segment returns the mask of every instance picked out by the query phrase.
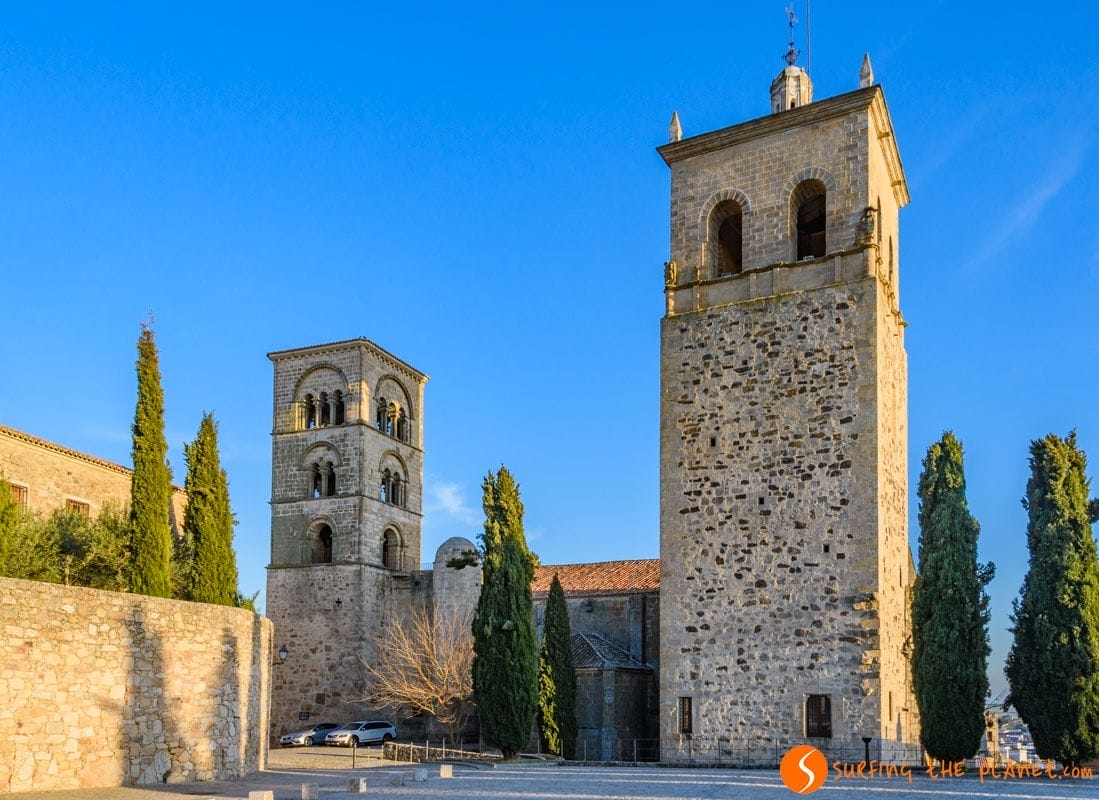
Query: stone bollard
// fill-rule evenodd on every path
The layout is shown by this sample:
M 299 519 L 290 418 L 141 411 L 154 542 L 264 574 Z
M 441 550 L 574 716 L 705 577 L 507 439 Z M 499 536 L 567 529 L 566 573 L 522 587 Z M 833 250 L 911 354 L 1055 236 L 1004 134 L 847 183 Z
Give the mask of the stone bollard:
M 355 794 L 365 794 L 367 791 L 367 779 L 364 777 L 355 778 L 349 779 L 347 789 L 348 793 Z
M 453 778 L 453 766 L 450 764 L 441 764 L 439 767 L 439 778 Z
M 427 779 L 427 768 L 418 768 L 414 770 L 413 777 L 414 782 L 425 782 Z
M 399 787 L 404 785 L 404 774 L 397 774 L 390 779 L 390 785 Z
M 248 800 L 274 800 L 274 794 L 272 790 L 253 790 L 249 792 Z
M 319 789 L 318 784 L 302 784 L 301 791 L 301 800 L 318 800 L 319 794 Z

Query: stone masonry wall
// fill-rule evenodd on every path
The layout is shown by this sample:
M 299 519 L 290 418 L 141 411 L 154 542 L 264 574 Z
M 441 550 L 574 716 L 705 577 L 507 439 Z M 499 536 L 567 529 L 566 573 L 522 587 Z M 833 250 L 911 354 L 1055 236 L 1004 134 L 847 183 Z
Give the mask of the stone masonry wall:
M 127 508 L 130 501 L 132 471 L 126 467 L 46 441 L 20 431 L 0 426 L 0 472 L 6 480 L 26 491 L 26 510 L 40 514 L 48 514 L 57 508 L 64 508 L 69 500 L 86 503 L 90 517 L 96 517 L 108 503 Z M 178 488 L 173 492 L 169 518 L 173 531 L 177 536 L 182 526 L 186 494 Z
M 270 735 L 274 737 L 301 727 L 304 721 L 341 723 L 367 717 L 386 718 L 371 711 L 365 700 L 367 689 L 366 665 L 376 661 L 377 649 L 387 621 L 393 619 L 396 587 L 387 570 L 360 564 L 328 564 L 305 567 L 268 568 L 267 613 L 276 622 L 274 648 L 287 647 L 287 659 L 275 665 L 272 680 L 272 709 Z M 407 601 L 411 596 L 405 579 L 401 596 Z
M 662 737 L 674 737 L 676 697 L 693 696 L 696 735 L 706 738 L 802 737 L 802 705 L 807 694 L 831 694 L 834 737 L 843 738 L 879 731 L 877 582 L 878 576 L 875 334 L 877 281 L 869 277 L 854 283 L 786 294 L 663 320 L 662 382 L 661 665 Z
M 240 609 L 18 580 L 0 577 L 0 792 L 41 790 L 222 779 L 240 776 L 265 767 L 272 629 L 270 621 Z

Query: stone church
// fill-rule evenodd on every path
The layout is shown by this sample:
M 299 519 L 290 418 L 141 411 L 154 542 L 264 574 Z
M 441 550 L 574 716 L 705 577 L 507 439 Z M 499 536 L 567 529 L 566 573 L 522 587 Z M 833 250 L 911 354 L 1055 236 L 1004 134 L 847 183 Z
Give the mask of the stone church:
M 667 313 L 661 323 L 660 561 L 546 566 L 535 580 L 537 623 L 553 572 L 565 583 L 581 675 L 578 708 L 585 751 L 592 758 L 628 758 L 623 742 L 660 739 L 654 755 L 670 763 L 756 740 L 783 747 L 804 740 L 839 756 L 868 736 L 882 758 L 900 758 L 919 733 L 909 670 L 909 600 L 914 574 L 907 529 L 907 384 L 903 321 L 898 298 L 899 209 L 910 199 L 888 110 L 865 58 L 857 90 L 814 103 L 808 74 L 790 60 L 771 84 L 770 115 L 685 139 L 674 116 L 668 144 L 657 149 L 671 171 L 671 253 L 663 274 Z M 370 715 L 362 663 L 374 660 L 383 626 L 418 607 L 472 609 L 479 591 L 479 572 L 446 565 L 472 543 L 454 538 L 440 547 L 431 570 L 420 570 L 425 375 L 367 339 L 275 352 L 271 558 L 266 602 L 285 656 L 274 668 L 272 722 L 276 733 L 307 719 L 350 719 Z

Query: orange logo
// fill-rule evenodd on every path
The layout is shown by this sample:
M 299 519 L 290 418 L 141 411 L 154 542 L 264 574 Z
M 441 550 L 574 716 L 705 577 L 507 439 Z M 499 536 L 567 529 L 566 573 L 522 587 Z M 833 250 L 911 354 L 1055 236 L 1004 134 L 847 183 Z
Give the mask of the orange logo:
M 797 794 L 810 794 L 821 788 L 827 776 L 828 768 L 825 756 L 815 747 L 803 744 L 791 748 L 784 756 L 780 764 L 780 776 L 786 787 Z

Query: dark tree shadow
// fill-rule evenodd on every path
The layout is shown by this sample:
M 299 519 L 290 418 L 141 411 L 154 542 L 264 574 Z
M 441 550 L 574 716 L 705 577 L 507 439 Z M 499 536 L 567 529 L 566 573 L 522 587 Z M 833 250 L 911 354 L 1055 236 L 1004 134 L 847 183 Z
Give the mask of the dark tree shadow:
M 160 638 L 149 633 L 144 606 L 134 603 L 126 621 L 129 651 L 132 662 L 126 691 L 121 742 L 125 756 L 123 780 L 125 785 L 149 785 L 167 782 L 177 768 L 172 757 L 180 751 L 179 732 L 164 685 L 165 665 Z

